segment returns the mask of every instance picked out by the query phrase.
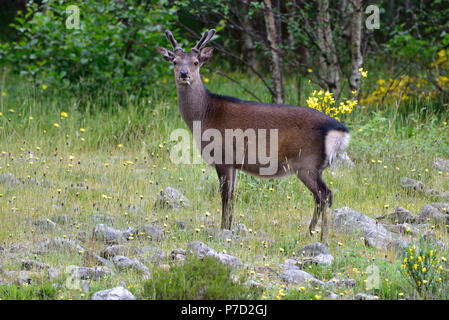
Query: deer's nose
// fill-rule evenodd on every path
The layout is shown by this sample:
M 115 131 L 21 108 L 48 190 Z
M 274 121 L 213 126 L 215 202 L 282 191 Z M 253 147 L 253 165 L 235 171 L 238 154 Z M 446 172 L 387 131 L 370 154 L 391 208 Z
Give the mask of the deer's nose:
M 180 71 L 180 77 L 183 78 L 187 78 L 188 76 L 188 72 L 186 71 Z

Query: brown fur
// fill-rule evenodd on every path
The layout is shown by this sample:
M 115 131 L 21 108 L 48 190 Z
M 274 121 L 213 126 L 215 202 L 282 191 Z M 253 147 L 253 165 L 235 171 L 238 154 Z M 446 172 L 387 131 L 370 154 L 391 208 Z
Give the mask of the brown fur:
M 199 72 L 200 67 L 210 56 L 212 52 L 211 48 L 205 48 L 200 53 L 194 52 L 184 52 L 178 48 L 174 53 L 162 48 L 157 49 L 166 60 L 174 63 L 175 78 L 177 87 L 179 108 L 182 117 L 192 131 L 194 121 L 200 121 L 202 132 L 210 128 L 219 130 L 224 140 L 225 134 L 225 129 L 255 129 L 278 130 L 278 167 L 275 174 L 261 177 L 271 178 L 295 174 L 313 194 L 315 199 L 315 211 L 309 229 L 312 234 L 319 217 L 322 216 L 321 239 L 326 240 L 328 230 L 326 208 L 332 206 L 332 192 L 321 179 L 322 172 L 328 165 L 329 160 L 325 150 L 325 140 L 329 131 L 335 131 L 347 133 L 348 129 L 338 121 L 314 109 L 304 107 L 268 104 L 240 100 L 235 98 L 216 95 L 207 91 L 202 82 Z M 230 229 L 232 224 L 233 195 L 238 169 L 253 175 L 259 176 L 260 163 L 250 164 L 246 162 L 240 164 L 235 162 L 230 164 L 221 164 L 211 163 L 215 168 L 219 179 L 222 199 L 222 228 Z M 267 132 L 267 155 L 270 154 L 269 134 Z M 204 142 L 200 145 L 202 151 L 209 142 Z M 225 144 L 223 143 L 223 163 L 225 159 Z M 234 141 L 232 153 L 235 154 L 236 145 Z M 249 146 L 245 144 L 245 153 Z

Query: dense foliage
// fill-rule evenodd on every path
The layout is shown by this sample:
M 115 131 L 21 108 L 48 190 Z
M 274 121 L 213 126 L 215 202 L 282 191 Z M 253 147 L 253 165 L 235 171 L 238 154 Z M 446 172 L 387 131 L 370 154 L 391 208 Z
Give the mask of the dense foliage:
M 84 1 L 79 4 L 79 28 L 74 25 L 67 1 L 59 0 L 57 1 L 42 1 L 41 5 L 34 1 L 28 2 L 25 12 L 18 11 L 11 28 L 15 29 L 19 35 L 15 41 L 2 44 L 0 53 L 3 61 L 8 62 L 26 78 L 47 85 L 52 84 L 60 86 L 80 85 L 83 89 L 94 90 L 107 86 L 123 89 L 143 88 L 160 78 L 163 68 L 154 46 L 160 39 L 164 26 L 169 26 L 174 20 L 175 11 L 162 1 L 158 3 L 135 1 Z

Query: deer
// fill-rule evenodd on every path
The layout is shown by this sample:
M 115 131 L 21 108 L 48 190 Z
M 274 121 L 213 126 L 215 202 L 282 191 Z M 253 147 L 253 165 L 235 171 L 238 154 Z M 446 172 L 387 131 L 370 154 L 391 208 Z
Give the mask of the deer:
M 334 194 L 323 181 L 321 173 L 348 147 L 350 136 L 348 128 L 337 120 L 313 108 L 280 104 L 272 104 L 242 100 L 237 98 L 211 93 L 205 86 L 200 75 L 200 69 L 212 55 L 213 47 L 205 47 L 215 34 L 215 29 L 205 31 L 201 38 L 189 52 L 184 51 L 178 44 L 170 30 L 165 31 L 167 39 L 173 47 L 173 51 L 158 46 L 157 50 L 164 59 L 173 64 L 179 111 L 182 118 L 192 133 L 195 122 L 200 123 L 202 132 L 209 129 L 216 129 L 224 136 L 226 129 L 255 129 L 277 130 L 277 149 L 271 146 L 267 148 L 276 151 L 277 166 L 270 175 L 260 175 L 261 161 L 254 163 L 242 162 L 211 161 L 210 165 L 214 166 L 218 176 L 222 205 L 221 229 L 232 229 L 233 199 L 238 170 L 260 178 L 278 178 L 294 175 L 301 181 L 312 194 L 314 199 L 314 212 L 308 229 L 312 238 L 317 224 L 321 216 L 321 241 L 327 243 L 329 235 L 328 223 Z M 236 152 L 235 142 L 232 149 L 222 149 L 223 159 L 226 152 Z M 196 146 L 202 151 L 206 145 L 201 142 Z M 245 152 L 250 147 L 246 139 Z

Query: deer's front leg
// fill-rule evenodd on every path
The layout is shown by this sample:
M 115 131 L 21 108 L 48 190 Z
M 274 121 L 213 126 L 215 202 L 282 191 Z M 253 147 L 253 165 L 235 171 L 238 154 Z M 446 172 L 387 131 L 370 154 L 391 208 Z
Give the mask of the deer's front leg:
M 231 229 L 232 222 L 233 204 L 233 197 L 234 189 L 237 173 L 235 169 L 229 166 L 221 165 L 216 165 L 215 167 L 218 175 L 222 200 L 222 216 L 221 229 Z

